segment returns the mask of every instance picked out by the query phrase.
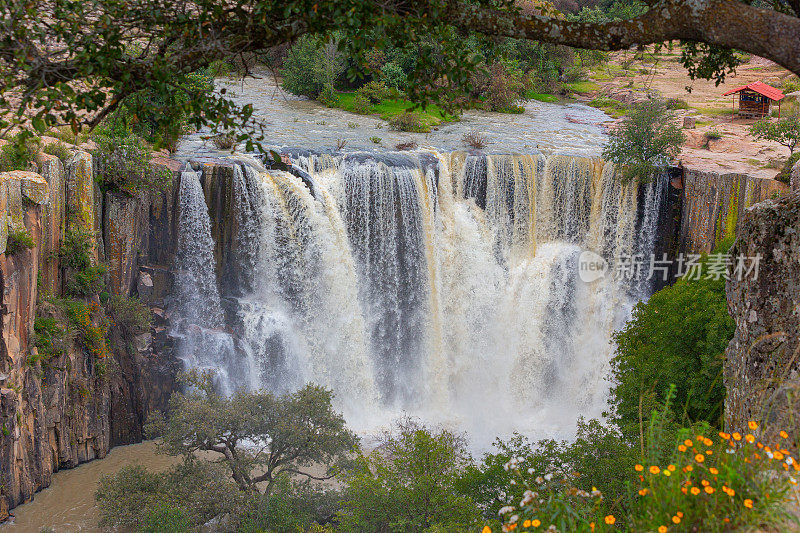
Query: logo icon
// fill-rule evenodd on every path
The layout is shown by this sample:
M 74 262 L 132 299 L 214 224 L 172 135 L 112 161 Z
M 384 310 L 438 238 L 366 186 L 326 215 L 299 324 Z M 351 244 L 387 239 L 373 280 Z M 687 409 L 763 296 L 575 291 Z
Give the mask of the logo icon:
M 586 283 L 590 283 L 598 280 L 604 277 L 608 268 L 608 263 L 603 257 L 596 253 L 591 251 L 585 251 L 580 254 L 578 263 L 579 267 L 579 276 L 582 281 Z

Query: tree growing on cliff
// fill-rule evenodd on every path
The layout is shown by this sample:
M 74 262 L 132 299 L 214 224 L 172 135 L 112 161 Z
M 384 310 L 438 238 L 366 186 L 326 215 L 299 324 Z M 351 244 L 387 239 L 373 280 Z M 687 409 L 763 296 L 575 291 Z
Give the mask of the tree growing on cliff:
M 629 114 L 610 132 L 608 144 L 602 153 L 605 159 L 615 164 L 620 172 L 624 183 L 635 179 L 646 182 L 652 179 L 656 173 L 668 166 L 671 158 L 676 156 L 685 141 L 685 136 L 675 122 L 675 115 L 666 102 L 659 100 L 647 100 L 634 106 Z
M 319 480 L 332 479 L 338 465 L 358 445 L 358 439 L 346 426 L 342 416 L 331 407 L 332 392 L 310 384 L 294 393 L 278 396 L 265 391 L 251 392 L 238 391 L 229 396 L 222 395 L 215 388 L 212 374 L 193 371 L 185 375 L 187 392 L 174 392 L 170 399 L 168 418 L 158 417 L 148 423 L 148 432 L 163 439 L 160 445 L 167 454 L 188 457 L 197 452 L 209 452 L 227 467 L 240 490 L 251 493 L 259 491 L 269 495 L 277 481 L 289 476 Z M 319 473 L 310 468 L 317 464 L 324 469 Z
M 795 113 L 774 121 L 767 118 L 762 119 L 754 123 L 751 127 L 751 133 L 755 138 L 775 141 L 789 149 L 790 157 L 794 156 L 794 151 L 800 141 L 800 114 Z
M 743 50 L 772 60 L 800 74 L 800 1 L 776 0 L 755 4 L 733 0 L 658 0 L 647 3 L 647 11 L 630 20 L 568 21 L 546 1 L 486 0 L 428 0 L 413 2 L 394 0 L 256 0 L 245 3 L 221 3 L 214 0 L 41 0 L 0 3 L 0 131 L 14 126 L 41 133 L 56 125 L 94 128 L 131 96 L 152 88 L 148 102 L 169 101 L 177 93 L 184 92 L 193 127 L 212 126 L 219 132 L 241 127 L 263 130 L 263 123 L 253 120 L 253 105 L 238 106 L 221 91 L 211 94 L 194 87 L 181 86 L 181 76 L 229 58 L 241 58 L 246 74 L 255 57 L 310 33 L 329 37 L 336 30 L 343 38 L 338 42 L 357 70 L 372 51 L 391 43 L 400 46 L 421 44 L 410 72 L 408 91 L 411 100 L 447 99 L 454 89 L 467 90 L 479 59 L 457 37 L 441 43 L 434 55 L 423 42 L 428 36 L 478 34 L 531 40 L 586 49 L 618 50 L 676 39 L 685 41 L 682 61 L 692 76 L 719 80 L 739 63 L 732 49 Z M 248 138 L 249 149 L 264 137 L 254 134 Z

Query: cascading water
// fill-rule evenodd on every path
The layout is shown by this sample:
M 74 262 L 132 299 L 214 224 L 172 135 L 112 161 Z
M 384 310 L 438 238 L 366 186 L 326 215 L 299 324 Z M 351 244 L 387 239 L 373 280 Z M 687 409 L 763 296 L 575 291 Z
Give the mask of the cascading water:
M 648 296 L 647 280 L 616 279 L 610 274 L 588 284 L 578 277 L 581 252 L 591 249 L 613 263 L 617 257 L 651 253 L 663 190 L 661 181 L 645 186 L 619 183 L 612 166 L 597 159 L 538 155 L 491 156 L 419 152 L 380 156 L 356 153 L 338 157 L 306 155 L 300 159 L 311 180 L 280 171 L 267 171 L 255 160 L 234 159 L 234 187 L 238 233 L 237 260 L 243 275 L 225 325 L 226 348 L 202 354 L 194 344 L 187 365 L 220 368 L 220 381 L 227 390 L 244 387 L 285 391 L 311 381 L 332 388 L 351 425 L 368 431 L 406 412 L 463 429 L 480 441 L 515 431 L 538 436 L 569 435 L 578 416 L 600 416 L 605 406 L 611 334 L 638 298 Z M 196 173 L 186 171 L 181 184 L 181 232 L 179 300 L 204 302 L 204 317 L 196 316 L 188 304 L 176 313 L 202 331 L 222 330 L 219 294 L 213 290 L 198 291 L 197 286 L 216 286 L 208 215 Z

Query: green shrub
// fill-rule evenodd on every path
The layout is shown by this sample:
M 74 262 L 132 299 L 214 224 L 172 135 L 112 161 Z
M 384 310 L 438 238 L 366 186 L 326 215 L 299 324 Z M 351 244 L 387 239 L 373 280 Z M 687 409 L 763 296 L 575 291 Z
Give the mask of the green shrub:
M 152 314 L 150 308 L 141 302 L 138 298 L 115 294 L 109 297 L 106 306 L 108 313 L 116 325 L 135 332 L 139 332 L 149 330 L 152 320 Z
M 72 156 L 72 151 L 62 142 L 55 143 L 49 143 L 43 146 L 43 152 L 58 157 L 65 166 Z
M 525 77 L 516 62 L 496 62 L 489 66 L 489 79 L 484 92 L 490 110 L 498 112 L 506 112 L 519 113 L 521 108 L 516 104 L 524 98 L 527 89 Z
M 780 173 L 776 177 L 775 179 L 783 183 L 789 184 L 791 179 L 791 173 L 794 166 L 800 159 L 800 152 L 792 154 L 784 165 Z
M 356 94 L 352 102 L 351 108 L 352 112 L 359 114 L 367 114 L 371 113 L 372 109 L 372 105 L 367 97 L 362 94 Z
M 381 69 L 381 77 L 387 86 L 394 88 L 401 91 L 405 90 L 408 84 L 408 79 L 406 74 L 403 70 L 401 66 L 393 62 L 387 62 Z
M 679 98 L 671 98 L 666 101 L 667 108 L 674 110 L 685 109 L 689 109 L 690 107 L 687 101 Z
M 39 141 L 30 137 L 30 135 L 19 133 L 11 139 L 9 143 L 0 147 L 0 172 L 19 170 L 28 170 L 31 165 L 34 161 L 39 149 Z
M 705 421 L 714 425 L 721 425 L 724 408 L 725 390 L 722 378 L 723 363 L 725 350 L 733 335 L 735 325 L 728 313 L 724 279 L 707 279 L 705 274 L 699 279 L 680 278 L 676 283 L 657 292 L 649 300 L 638 303 L 634 309 L 632 319 L 615 335 L 616 351 L 611 363 L 614 380 L 610 402 L 613 413 L 626 435 L 638 435 L 641 416 L 646 416 L 655 406 L 664 403 L 671 384 L 676 384 L 675 402 L 679 413 L 691 422 Z
M 230 133 L 225 133 L 212 136 L 210 139 L 212 143 L 217 149 L 222 150 L 233 150 L 237 144 L 236 136 Z
M 98 148 L 92 152 L 95 158 L 96 176 L 101 188 L 122 192 L 132 195 L 142 192 L 155 190 L 164 191 L 172 184 L 172 172 L 165 168 L 151 165 L 152 151 L 143 138 L 133 134 L 121 136 L 102 134 L 98 134 L 95 138 Z
M 382 142 L 382 138 L 376 136 L 372 136 L 371 138 L 370 136 L 370 141 L 375 144 L 379 144 Z
M 723 139 L 723 133 L 715 129 L 713 129 L 706 132 L 705 131 L 704 137 L 705 137 L 707 141 Z
M 406 533 L 429 531 L 464 531 L 477 530 L 478 510 L 474 502 L 456 492 L 456 482 L 470 461 L 463 438 L 446 430 L 433 431 L 406 419 L 398 425 L 396 433 L 385 435 L 383 444 L 368 456 L 358 455 L 353 471 L 343 474 L 344 498 L 338 517 L 341 532 L 381 533 L 387 530 Z
M 408 111 L 393 117 L 389 121 L 391 130 L 400 131 L 422 133 L 428 133 L 432 130 L 430 126 L 425 120 L 421 113 L 410 111 Z
M 317 97 L 317 99 L 319 102 L 327 107 L 335 107 L 338 102 L 338 98 L 335 90 L 332 84 L 326 84 L 320 93 Z
M 39 355 L 38 359 L 33 359 L 29 358 L 29 363 L 33 365 L 40 361 L 45 362 L 54 357 L 59 357 L 65 353 L 72 340 L 72 335 L 68 326 L 60 321 L 53 317 L 37 316 L 34 321 L 34 335 L 33 342 L 37 349 Z
M 92 253 L 94 237 L 93 233 L 78 227 L 72 227 L 66 230 L 59 249 L 58 255 L 60 266 L 79 270 L 84 269 L 90 266 L 92 261 Z
M 75 271 L 67 279 L 65 283 L 65 294 L 71 296 L 84 297 L 99 294 L 105 286 L 105 276 L 108 268 L 104 265 L 93 265 L 81 270 Z
M 344 62 L 334 43 L 323 43 L 317 36 L 303 35 L 291 48 L 284 61 L 281 71 L 283 88 L 290 93 L 316 99 L 327 85 L 333 85 L 344 69 Z
M 357 90 L 356 94 L 364 97 L 372 104 L 377 104 L 393 95 L 392 91 L 387 87 L 385 83 L 381 81 L 374 80 L 369 82 Z
M 32 236 L 26 229 L 17 229 L 10 232 L 9 231 L 5 254 L 9 256 L 13 255 L 24 250 L 30 249 L 35 246 L 35 242 Z

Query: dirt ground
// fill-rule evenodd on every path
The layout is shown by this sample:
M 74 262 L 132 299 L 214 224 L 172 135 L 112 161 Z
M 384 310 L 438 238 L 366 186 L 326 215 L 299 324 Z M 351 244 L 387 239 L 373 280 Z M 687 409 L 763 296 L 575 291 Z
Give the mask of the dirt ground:
M 678 98 L 688 103 L 689 108 L 677 111 L 681 122 L 686 115 L 695 117 L 696 129 L 684 129 L 689 139 L 679 157 L 684 166 L 723 173 L 734 172 L 765 178 L 775 178 L 789 155 L 788 149 L 775 142 L 756 140 L 749 134 L 749 127 L 755 120 L 735 118 L 732 113 L 734 101 L 738 110 L 738 99 L 733 96 L 722 96 L 725 91 L 760 80 L 779 89 L 784 80 L 791 77 L 791 73 L 771 61 L 754 56 L 726 77 L 725 82 L 717 86 L 713 81 L 690 79 L 680 60 L 680 52 L 677 46 L 672 53 L 665 49 L 654 55 L 651 49 L 642 59 L 632 60 L 633 52 L 619 52 L 611 55 L 611 61 L 593 71 L 591 77 L 601 88 L 583 97 L 590 100 L 597 96 L 640 98 L 648 91 L 656 91 L 666 98 Z M 722 135 L 720 139 L 708 141 L 705 134 L 712 130 Z M 792 105 L 793 96 L 782 100 L 782 112 Z M 626 62 L 630 63 L 627 69 L 623 68 Z

